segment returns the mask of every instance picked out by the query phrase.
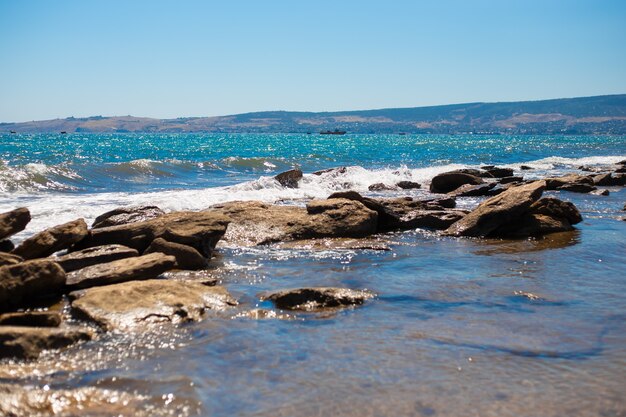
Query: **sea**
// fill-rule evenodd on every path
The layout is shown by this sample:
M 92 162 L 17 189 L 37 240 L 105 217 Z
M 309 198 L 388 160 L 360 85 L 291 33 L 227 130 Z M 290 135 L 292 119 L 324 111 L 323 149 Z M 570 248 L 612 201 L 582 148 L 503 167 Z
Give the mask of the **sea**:
M 560 192 L 544 193 L 576 204 L 584 218 L 575 231 L 522 240 L 450 238 L 420 229 L 374 236 L 386 250 L 337 248 L 264 246 L 247 248 L 221 245 L 206 274 L 217 278 L 241 303 L 228 314 L 155 332 L 109 333 L 80 346 L 45 353 L 38 362 L 0 362 L 0 384 L 23 388 L 32 393 L 56 392 L 47 409 L 51 415 L 75 415 L 67 410 L 83 407 L 84 415 L 176 416 L 626 416 L 626 220 L 626 190 L 608 186 L 609 196 Z M 342 134 L 87 134 L 62 134 L 0 134 L 0 212 L 28 206 L 34 218 L 27 229 L 14 237 L 16 243 L 43 229 L 81 217 L 89 223 L 99 214 L 120 206 L 155 204 L 166 211 L 204 209 L 216 203 L 238 200 L 258 200 L 299 206 L 337 191 L 354 190 L 368 196 L 430 198 L 427 185 L 435 174 L 459 168 L 475 168 L 485 165 L 509 167 L 527 180 L 613 167 L 616 162 L 626 159 L 626 136 Z M 361 307 L 326 313 L 285 313 L 258 299 L 264 291 L 308 286 L 335 286 L 371 290 L 378 296 Z M 305 172 L 298 188 L 284 188 L 272 177 L 295 167 Z M 404 179 L 421 183 L 421 189 L 371 192 L 367 188 L 374 183 L 394 184 Z M 257 308 L 274 310 L 275 314 L 259 319 L 251 318 L 245 311 Z M 458 207 L 472 209 L 482 200 L 476 197 L 458 198 Z M 314 176 L 312 172 L 346 166 L 340 174 Z

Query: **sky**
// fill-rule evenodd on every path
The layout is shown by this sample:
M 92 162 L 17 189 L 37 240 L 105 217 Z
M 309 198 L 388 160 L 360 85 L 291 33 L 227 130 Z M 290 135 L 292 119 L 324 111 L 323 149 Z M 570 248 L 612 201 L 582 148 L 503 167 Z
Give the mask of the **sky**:
M 0 0 L 0 123 L 73 117 L 127 115 L 164 118 L 223 115 L 265 110 L 330 111 L 420 106 L 483 101 L 511 101 L 626 93 L 626 0 L 409 0 L 221 1 L 166 1 Z

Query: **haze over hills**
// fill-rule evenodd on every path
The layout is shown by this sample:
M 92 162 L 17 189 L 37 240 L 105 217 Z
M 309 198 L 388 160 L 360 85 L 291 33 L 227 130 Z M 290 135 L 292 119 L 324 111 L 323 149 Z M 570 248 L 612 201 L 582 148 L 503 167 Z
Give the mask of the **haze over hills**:
M 194 117 L 170 119 L 158 119 L 132 116 L 114 117 L 95 116 L 86 118 L 71 118 L 19 123 L 0 123 L 0 132 L 32 133 L 41 132 L 160 132 L 167 133 L 190 132 L 202 132 L 317 133 L 323 130 L 341 129 L 353 133 L 432 133 L 449 134 L 460 133 L 493 134 L 499 133 L 520 134 L 626 134 L 626 94 L 533 101 L 488 103 L 472 103 L 422 107 L 332 112 L 308 112 L 270 111 L 213 117 Z

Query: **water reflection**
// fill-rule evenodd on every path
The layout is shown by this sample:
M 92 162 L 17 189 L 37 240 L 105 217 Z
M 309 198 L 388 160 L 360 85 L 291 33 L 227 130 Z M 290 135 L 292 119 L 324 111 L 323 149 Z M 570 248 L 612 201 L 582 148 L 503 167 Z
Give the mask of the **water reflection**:
M 478 255 L 485 255 L 510 254 L 532 252 L 554 249 L 561 249 L 579 244 L 581 240 L 581 233 L 578 229 L 573 231 L 554 233 L 538 238 L 534 238 L 518 240 L 500 239 L 484 239 L 477 242 L 478 249 L 473 252 Z

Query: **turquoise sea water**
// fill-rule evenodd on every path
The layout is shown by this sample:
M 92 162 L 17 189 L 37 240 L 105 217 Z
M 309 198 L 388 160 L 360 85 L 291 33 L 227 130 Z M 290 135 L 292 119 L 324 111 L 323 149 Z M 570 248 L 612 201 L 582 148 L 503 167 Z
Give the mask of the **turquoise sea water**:
M 45 355 L 37 365 L 0 364 L 0 382 L 21 385 L 33 390 L 98 388 L 131 395 L 131 415 L 294 416 L 344 415 L 355 416 L 626 416 L 626 275 L 626 222 L 621 221 L 626 194 L 623 188 L 611 188 L 609 197 L 555 191 L 547 194 L 576 203 L 585 220 L 571 233 L 557 234 L 538 240 L 503 241 L 443 238 L 424 229 L 378 236 L 390 251 L 222 247 L 209 272 L 240 300 L 241 306 L 227 315 L 155 335 L 106 335 L 81 347 Z M 455 168 L 492 164 L 511 167 L 528 179 L 577 172 L 580 165 L 602 169 L 626 158 L 626 136 L 522 136 L 342 135 L 87 135 L 0 135 L 0 213 L 25 204 L 33 213 L 33 222 L 18 240 L 46 227 L 83 216 L 89 221 L 102 212 L 121 205 L 154 203 L 167 210 L 199 210 L 222 201 L 252 199 L 299 205 L 311 198 L 323 198 L 334 191 L 354 189 L 368 195 L 428 197 L 428 183 L 435 174 Z M 303 286 L 341 286 L 370 289 L 379 295 L 363 307 L 330 315 L 296 314 L 289 320 L 243 318 L 240 312 L 263 305 L 257 296 L 264 291 Z M 284 189 L 271 177 L 296 165 L 306 173 L 299 189 Z M 409 179 L 425 185 L 419 190 L 371 193 L 367 186 L 378 182 L 391 183 Z M 340 166 L 350 167 L 340 176 L 310 175 L 313 171 Z M 457 204 L 471 209 L 480 200 L 463 197 Z M 519 171 L 522 164 L 535 169 Z

